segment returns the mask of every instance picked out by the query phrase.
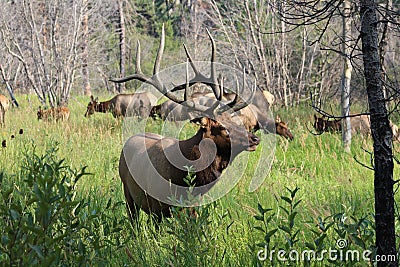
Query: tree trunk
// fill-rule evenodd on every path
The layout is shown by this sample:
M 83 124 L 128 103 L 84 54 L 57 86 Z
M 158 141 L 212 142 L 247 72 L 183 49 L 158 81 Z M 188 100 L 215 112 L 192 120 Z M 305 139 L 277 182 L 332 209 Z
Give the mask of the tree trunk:
M 349 0 L 345 0 L 343 4 L 344 6 L 343 17 L 343 45 L 344 61 L 341 88 L 342 86 L 341 94 L 342 116 L 345 117 L 342 121 L 342 139 L 343 145 L 345 152 L 350 153 L 351 143 L 351 124 L 349 114 L 350 116 L 350 88 L 352 71 L 351 58 L 350 60 L 351 46 L 350 42 L 351 36 L 351 6 Z
M 383 83 L 383 89 L 384 97 L 387 98 L 388 96 L 386 85 L 385 85 L 387 80 L 386 71 L 384 61 L 385 63 L 385 58 L 388 47 L 389 31 L 390 26 L 389 25 L 389 21 L 382 21 L 383 27 L 381 40 L 379 44 L 380 62 L 381 72 Z M 387 0 L 387 2 L 385 8 L 386 12 L 385 17 L 388 18 L 390 17 L 390 13 L 392 10 L 393 4 L 392 0 Z M 387 102 L 387 109 L 388 107 L 388 103 L 390 102 Z
M 125 68 L 126 48 L 126 37 L 125 20 L 123 8 L 123 1 L 125 0 L 118 0 L 119 21 L 119 27 L 118 32 L 119 30 L 120 48 L 120 77 L 124 77 L 125 75 Z M 119 93 L 125 91 L 125 83 L 121 83 L 120 85 L 119 83 L 117 89 Z
M 9 93 L 10 96 L 12 101 L 12 104 L 16 106 L 17 107 L 19 107 L 19 105 L 14 95 L 12 87 L 7 78 L 3 68 L 1 64 L 0 65 L 0 72 L 3 80 L 6 85 L 6 88 Z
M 82 37 L 82 71 L 83 87 L 83 91 L 86 96 L 88 96 L 92 95 L 91 92 L 90 78 L 89 74 L 88 61 L 88 53 L 89 35 L 88 18 L 89 20 L 88 9 L 88 0 L 84 0 L 83 3 L 83 9 L 84 13 L 82 23 L 83 36 Z
M 378 22 L 376 14 L 377 5 L 375 0 L 360 0 L 361 36 L 365 79 L 371 118 L 371 131 L 374 143 L 374 182 L 375 204 L 376 237 L 377 255 L 383 259 L 382 255 L 397 255 L 396 246 L 394 222 L 393 162 L 392 145 L 392 134 L 388 118 L 388 113 L 386 108 L 382 85 L 379 53 L 378 49 L 378 37 L 377 26 Z M 398 266 L 397 258 L 392 261 L 377 261 L 378 266 Z

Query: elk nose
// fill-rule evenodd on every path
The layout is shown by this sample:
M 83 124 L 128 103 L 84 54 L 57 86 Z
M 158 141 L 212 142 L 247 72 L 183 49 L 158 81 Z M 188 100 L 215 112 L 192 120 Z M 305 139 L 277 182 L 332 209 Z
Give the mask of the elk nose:
M 251 142 L 258 145 L 260 142 L 260 138 L 255 135 L 254 134 L 251 138 Z

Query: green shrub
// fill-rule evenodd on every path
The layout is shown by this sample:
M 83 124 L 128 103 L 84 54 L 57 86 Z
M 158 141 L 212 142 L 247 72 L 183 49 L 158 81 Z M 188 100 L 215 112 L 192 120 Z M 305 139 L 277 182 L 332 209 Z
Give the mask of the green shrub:
M 89 175 L 85 167 L 75 170 L 66 165 L 64 160 L 57 157 L 57 144 L 55 144 L 42 155 L 35 154 L 35 146 L 26 150 L 21 169 L 17 174 L 9 175 L 4 172 L 0 174 L 0 211 L 2 219 L 0 223 L 1 231 L 0 262 L 2 266 L 37 266 L 104 265 L 108 265 L 108 259 L 124 242 L 121 238 L 121 234 L 123 222 L 112 216 L 113 210 L 119 203 L 113 205 L 110 198 L 105 208 L 87 199 L 77 197 L 75 188 L 79 179 Z
M 268 265 L 279 266 L 283 264 L 291 266 L 297 266 L 300 262 L 305 266 L 324 266 L 328 264 L 336 266 L 363 266 L 369 262 L 374 258 L 376 251 L 374 245 L 375 230 L 373 216 L 369 215 L 359 218 L 353 215 L 344 212 L 335 214 L 323 219 L 319 217 L 311 222 L 303 222 L 296 219 L 302 210 L 300 206 L 301 201 L 295 196 L 299 189 L 297 186 L 294 190 L 287 189 L 289 192 L 289 196 L 281 196 L 279 208 L 275 213 L 273 209 L 265 209 L 258 203 L 258 213 L 253 217 L 260 223 L 254 228 L 263 234 L 263 241 L 257 243 L 252 249 L 261 248 L 256 254 L 255 265 L 262 265 L 263 263 Z M 283 213 L 279 214 L 279 210 L 283 210 Z M 284 252 L 279 255 L 279 251 Z

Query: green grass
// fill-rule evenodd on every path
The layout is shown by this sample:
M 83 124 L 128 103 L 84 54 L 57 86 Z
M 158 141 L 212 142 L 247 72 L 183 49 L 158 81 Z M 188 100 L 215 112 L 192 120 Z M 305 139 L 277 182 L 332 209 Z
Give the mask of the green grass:
M 258 205 L 272 209 L 271 227 L 277 229 L 290 223 L 283 209 L 288 204 L 280 197 L 289 195 L 287 189 L 300 188 L 295 197 L 301 200 L 295 218 L 293 229 L 298 230 L 297 241 L 291 248 L 304 249 L 307 243 L 313 243 L 318 236 L 318 218 L 332 220 L 331 215 L 344 213 L 350 218 L 345 222 L 354 222 L 374 212 L 373 172 L 357 163 L 353 157 L 366 164 L 370 164 L 370 157 L 362 148 L 372 151 L 372 140 L 357 136 L 353 137 L 351 154 L 343 153 L 339 134 L 311 135 L 308 130 L 312 128 L 313 113 L 309 107 L 296 107 L 289 110 L 275 110 L 290 127 L 295 139 L 291 142 L 278 137 L 275 156 L 270 173 L 267 166 L 260 166 L 265 179 L 261 186 L 254 192 L 249 192 L 252 164 L 248 166 L 242 178 L 230 192 L 215 203 L 198 208 L 199 219 L 192 219 L 185 215 L 166 220 L 157 229 L 143 212 L 140 217 L 139 229 L 132 228 L 126 216 L 122 186 L 118 173 L 118 160 L 126 134 L 122 133 L 123 123 L 115 119 L 109 114 L 96 114 L 88 120 L 84 115 L 88 99 L 80 96 L 74 97 L 70 102 L 71 115 L 69 121 L 60 123 L 38 121 L 36 115 L 39 104 L 34 96 L 29 97 L 21 94 L 18 99 L 22 107 L 11 109 L 6 115 L 6 127 L 0 130 L 0 139 L 7 141 L 7 147 L 0 149 L 0 163 L 5 174 L 12 175 L 20 172 L 25 151 L 35 145 L 37 154 L 46 153 L 47 149 L 57 143 L 58 157 L 65 160 L 65 164 L 76 170 L 86 166 L 86 171 L 92 174 L 80 179 L 76 187 L 77 197 L 87 199 L 90 206 L 100 212 L 104 210 L 103 225 L 107 225 L 117 217 L 120 239 L 124 245 L 117 246 L 112 242 L 103 248 L 109 250 L 105 265 L 120 266 L 125 264 L 135 266 L 254 266 L 259 264 L 269 266 L 271 262 L 258 262 L 255 255 L 259 249 L 256 245 L 265 239 L 265 234 L 254 228 L 262 222 L 253 217 L 260 213 Z M 134 132 L 146 127 L 146 131 L 161 132 L 161 126 L 158 120 L 144 126 L 142 121 L 132 123 L 129 130 Z M 290 243 L 282 228 L 271 237 L 271 244 L 278 248 L 285 248 Z M 231 167 L 234 173 L 242 171 L 240 158 L 249 157 L 249 162 L 257 162 L 258 151 L 238 158 Z M 334 246 L 340 226 L 335 222 L 336 231 L 327 232 L 326 246 Z M 188 137 L 196 131 L 196 126 L 186 124 L 178 135 L 182 138 Z M 107 203 L 111 200 L 113 209 L 111 213 L 105 213 Z M 163 133 L 172 134 L 174 126 L 168 125 Z M 365 242 L 367 248 L 373 244 L 373 240 Z M 359 229 L 354 231 L 361 239 L 362 235 Z M 399 173 L 397 166 L 393 177 L 398 177 Z M 351 230 L 345 236 L 351 241 Z M 399 146 L 396 142 L 394 149 L 398 152 Z M 8 184 L 21 182 L 8 180 Z M 104 232 L 101 223 L 98 230 Z M 25 132 L 20 136 L 19 129 Z M 345 263 L 352 266 L 357 263 Z M 280 262 L 274 262 L 278 267 Z M 358 245 L 353 241 L 352 246 Z

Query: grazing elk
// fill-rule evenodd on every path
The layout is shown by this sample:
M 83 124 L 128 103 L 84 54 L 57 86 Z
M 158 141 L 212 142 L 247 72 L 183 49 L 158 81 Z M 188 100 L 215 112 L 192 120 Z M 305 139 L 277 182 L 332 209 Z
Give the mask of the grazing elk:
M 174 102 L 185 105 L 193 111 L 204 115 L 191 121 L 200 124 L 200 128 L 194 136 L 186 140 L 180 141 L 176 139 L 165 137 L 152 133 L 143 133 L 132 136 L 126 142 L 121 153 L 119 168 L 119 173 L 122 181 L 129 214 L 133 221 L 139 208 L 148 213 L 152 213 L 159 217 L 164 216 L 170 216 L 170 207 L 174 204 L 161 201 L 158 197 L 148 192 L 164 192 L 166 197 L 175 195 L 170 190 L 172 185 L 182 186 L 187 189 L 185 181 L 188 171 L 184 166 L 193 166 L 196 177 L 194 181 L 196 188 L 208 187 L 201 193 L 206 193 L 214 184 L 222 172 L 237 155 L 243 151 L 254 151 L 260 142 L 259 138 L 231 121 L 230 114 L 225 113 L 229 109 L 237 111 L 245 107 L 247 103 L 238 103 L 238 97 L 225 105 L 214 104 L 210 107 L 199 105 L 192 101 L 184 101 L 179 99 L 168 91 L 158 77 L 159 68 L 165 40 L 164 28 L 163 27 L 159 49 L 156 59 L 152 77 L 148 78 L 140 70 L 140 47 L 138 43 L 136 66 L 136 73 L 124 78 L 110 79 L 115 82 L 123 82 L 134 79 L 150 84 Z M 218 100 L 223 89 L 216 79 L 216 75 L 212 72 L 211 77 L 199 82 L 211 86 Z M 212 37 L 208 32 L 212 44 L 211 65 L 211 70 L 214 70 L 215 48 L 215 43 Z M 202 75 L 198 71 L 192 63 L 193 68 L 197 75 Z
M 232 119 L 237 123 L 241 123 L 245 126 L 247 130 L 252 131 L 256 131 L 260 129 L 267 133 L 274 133 L 284 137 L 287 139 L 292 140 L 295 138 L 289 129 L 286 123 L 281 120 L 278 115 L 275 121 L 268 116 L 267 112 L 262 112 L 258 107 L 253 104 L 251 104 L 241 110 L 237 116 L 233 116 Z
M 318 133 L 327 132 L 340 132 L 341 130 L 341 119 L 328 120 L 327 118 L 323 116 L 321 117 L 316 117 L 318 116 L 314 114 L 314 128 Z
M 341 119 L 329 120 L 325 116 L 317 117 L 314 113 L 314 127 L 319 133 L 326 132 L 341 132 Z M 370 127 L 370 115 L 360 115 L 356 116 L 350 117 L 351 129 L 352 133 L 355 134 L 370 135 L 371 132 Z M 393 141 L 400 141 L 400 132 L 397 125 L 393 124 L 389 119 L 390 126 L 392 131 Z
M 59 121 L 67 121 L 69 118 L 70 114 L 70 110 L 66 107 L 59 107 L 51 108 L 47 110 L 44 110 L 39 106 L 38 110 L 37 115 L 38 120 L 42 119 L 48 121 L 52 120 Z
M 342 130 L 341 123 L 341 119 L 327 120 L 329 119 L 324 116 L 320 117 L 317 117 L 314 113 L 314 127 L 316 131 L 320 133 L 325 132 L 339 132 Z M 370 134 L 370 126 L 369 115 L 359 115 L 361 116 L 356 116 L 350 117 L 351 129 L 352 133 L 359 133 L 363 135 L 366 135 Z
M 150 112 L 150 116 L 155 119 L 155 118 L 159 117 L 163 120 L 178 121 L 183 121 L 192 119 L 189 113 L 189 109 L 185 106 L 177 103 L 171 100 L 168 100 L 158 105 L 153 106 Z
M 369 135 L 371 134 L 370 123 L 370 116 L 368 115 L 361 115 L 359 116 L 351 117 L 350 120 L 353 134 L 354 133 L 359 133 L 363 135 Z M 399 141 L 399 133 L 398 126 L 394 124 L 393 124 L 391 120 L 389 120 L 390 125 L 392 132 L 392 137 L 393 141 Z
M 127 115 L 133 116 L 137 116 L 141 118 L 147 118 L 149 114 L 152 104 L 157 101 L 156 97 L 150 93 L 136 93 L 132 94 L 119 94 L 115 96 L 111 99 L 107 101 L 102 102 L 98 102 L 98 98 L 94 99 L 91 95 L 91 99 L 88 104 L 87 109 L 85 113 L 85 117 L 89 117 L 96 112 L 103 112 L 101 113 L 111 112 L 115 118 L 124 117 Z M 133 114 L 126 114 L 129 107 Z

